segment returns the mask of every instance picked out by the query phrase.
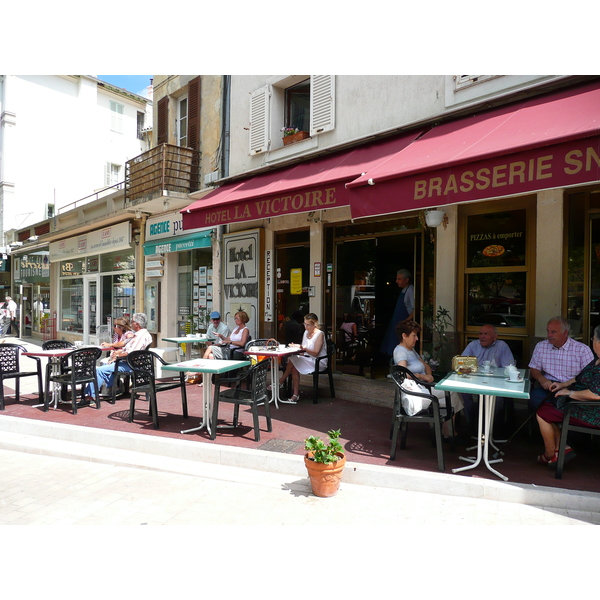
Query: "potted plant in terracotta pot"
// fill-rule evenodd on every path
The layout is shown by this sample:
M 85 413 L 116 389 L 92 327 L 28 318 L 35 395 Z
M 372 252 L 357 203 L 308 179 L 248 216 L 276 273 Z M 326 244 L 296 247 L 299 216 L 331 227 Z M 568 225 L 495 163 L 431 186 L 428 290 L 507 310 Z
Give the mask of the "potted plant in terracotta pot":
M 313 493 L 320 497 L 329 497 L 335 495 L 338 491 L 346 459 L 342 446 L 338 440 L 340 436 L 340 430 L 327 432 L 329 437 L 327 445 L 319 438 L 310 435 L 305 441 L 305 448 L 307 452 L 304 458 L 310 480 Z
M 309 136 L 308 132 L 299 130 L 298 128 L 292 127 L 282 127 L 281 130 L 283 134 L 283 142 L 284 146 L 308 138 Z

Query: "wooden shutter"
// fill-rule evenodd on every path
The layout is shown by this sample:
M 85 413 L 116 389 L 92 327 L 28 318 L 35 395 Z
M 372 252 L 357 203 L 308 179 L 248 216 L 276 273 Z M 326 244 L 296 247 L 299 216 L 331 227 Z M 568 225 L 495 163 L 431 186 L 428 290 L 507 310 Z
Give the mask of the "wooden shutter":
M 168 97 L 161 98 L 157 105 L 157 145 L 165 143 L 168 143 Z
M 331 75 L 311 75 L 311 82 L 310 105 L 310 114 L 311 120 L 310 135 L 316 135 L 334 129 L 335 123 L 335 77 Z
M 256 154 L 267 151 L 270 143 L 269 136 L 269 123 L 270 85 L 257 90 L 251 94 L 250 111 L 250 154 Z
M 200 119 L 201 97 L 201 79 L 199 75 L 188 83 L 188 137 L 187 146 L 195 150 L 200 150 Z

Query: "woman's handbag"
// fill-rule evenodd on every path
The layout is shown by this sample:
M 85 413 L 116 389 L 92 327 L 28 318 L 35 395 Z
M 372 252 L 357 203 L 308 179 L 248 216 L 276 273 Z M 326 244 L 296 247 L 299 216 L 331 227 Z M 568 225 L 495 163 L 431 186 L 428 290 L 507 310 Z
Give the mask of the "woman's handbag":
M 432 401 L 431 399 L 418 396 L 402 391 L 401 398 L 402 407 L 408 416 L 413 416 L 424 410 L 428 409 Z M 410 392 L 430 394 L 429 390 L 415 381 L 415 380 L 406 378 L 402 384 L 403 388 Z

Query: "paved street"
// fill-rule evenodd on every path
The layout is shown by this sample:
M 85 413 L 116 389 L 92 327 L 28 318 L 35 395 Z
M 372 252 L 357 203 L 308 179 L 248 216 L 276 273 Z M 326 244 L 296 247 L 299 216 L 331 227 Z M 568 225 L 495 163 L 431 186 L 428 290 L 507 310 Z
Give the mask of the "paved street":
M 343 483 L 338 496 L 328 499 L 317 498 L 310 493 L 307 480 L 284 475 L 221 466 L 205 465 L 206 475 L 190 476 L 5 450 L 0 450 L 0 525 L 348 525 L 375 526 L 418 525 L 549 525 L 600 524 L 600 515 L 593 513 L 543 509 L 520 504 L 413 492 Z

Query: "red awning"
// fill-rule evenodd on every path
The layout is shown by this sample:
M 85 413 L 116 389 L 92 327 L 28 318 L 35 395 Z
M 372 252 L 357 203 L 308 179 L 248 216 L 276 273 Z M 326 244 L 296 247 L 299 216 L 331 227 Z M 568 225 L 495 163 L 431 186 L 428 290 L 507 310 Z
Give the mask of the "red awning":
M 455 121 L 436 126 L 407 148 L 390 155 L 360 177 L 348 184 L 348 188 L 365 185 L 372 179 L 375 183 L 408 175 L 494 157 L 600 134 L 600 82 L 531 99 L 523 102 Z
M 230 223 L 274 217 L 285 214 L 305 212 L 350 205 L 350 192 L 346 189 L 345 184 L 382 161 L 384 157 L 397 153 L 411 143 L 422 132 L 417 132 L 409 135 L 369 144 L 322 158 L 307 161 L 286 169 L 280 169 L 222 186 L 182 210 L 184 230 Z
M 600 82 L 590 84 L 531 99 L 470 117 L 436 126 L 405 149 L 390 155 L 364 174 L 347 185 L 351 192 L 351 209 L 353 218 L 390 214 L 413 209 L 534 192 L 540 190 L 592 182 L 600 180 Z

